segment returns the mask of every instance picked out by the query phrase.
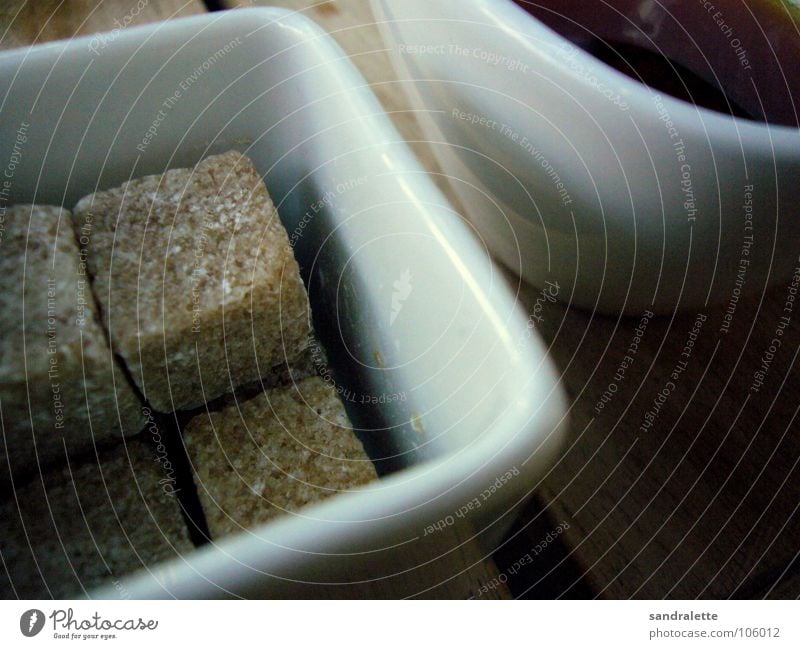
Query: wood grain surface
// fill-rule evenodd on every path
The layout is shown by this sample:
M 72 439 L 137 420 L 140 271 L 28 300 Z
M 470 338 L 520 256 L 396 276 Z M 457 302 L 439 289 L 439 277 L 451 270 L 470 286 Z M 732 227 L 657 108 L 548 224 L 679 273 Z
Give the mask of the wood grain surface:
M 611 597 L 756 597 L 766 586 L 797 574 L 798 498 L 800 443 L 797 436 L 798 378 L 796 358 L 800 343 L 800 313 L 783 337 L 783 344 L 759 393 L 749 391 L 780 317 L 787 288 L 778 288 L 759 298 L 741 302 L 729 334 L 719 334 L 722 309 L 649 320 L 634 355 L 628 353 L 642 325 L 640 319 L 609 319 L 555 305 L 547 306 L 541 331 L 559 367 L 571 401 L 572 428 L 566 453 L 542 485 L 541 498 L 556 515 L 576 523 L 565 535 L 597 595 Z M 701 319 L 705 316 L 688 359 L 683 353 Z M 613 383 L 618 390 L 598 413 L 596 408 Z M 615 379 L 626 356 L 634 358 L 621 380 Z M 672 376 L 682 360 L 689 362 L 677 381 Z M 535 291 L 525 287 L 523 301 L 535 298 Z M 657 413 L 653 424 L 647 427 L 648 413 Z
M 84 0 L 5 0 L 0 5 L 0 46 L 4 49 L 87 35 L 98 32 L 145 24 L 151 22 L 201 13 L 205 11 L 205 6 L 201 0 L 180 0 L 165 2 L 138 0 L 111 0 L 96 2 Z

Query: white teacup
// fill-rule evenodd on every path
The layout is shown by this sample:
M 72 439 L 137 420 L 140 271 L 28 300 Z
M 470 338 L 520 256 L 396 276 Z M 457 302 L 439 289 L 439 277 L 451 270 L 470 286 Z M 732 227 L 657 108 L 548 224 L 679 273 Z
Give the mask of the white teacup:
M 800 203 L 800 129 L 739 118 L 697 106 L 655 90 L 610 67 L 554 31 L 509 0 L 372 0 L 375 14 L 434 151 L 477 232 L 497 259 L 536 286 L 556 286 L 559 299 L 591 310 L 634 313 L 646 310 L 701 309 L 710 303 L 725 303 L 732 315 L 741 295 L 763 291 L 768 284 L 800 283 L 800 219 L 794 212 Z M 758 79 L 764 63 L 748 59 L 749 74 Z M 731 46 L 732 65 L 743 66 L 741 51 Z

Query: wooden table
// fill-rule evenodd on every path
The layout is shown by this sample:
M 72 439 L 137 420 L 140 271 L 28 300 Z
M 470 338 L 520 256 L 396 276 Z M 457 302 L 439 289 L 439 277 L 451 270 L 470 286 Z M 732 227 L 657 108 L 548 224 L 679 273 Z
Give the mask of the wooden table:
M 543 480 L 536 498 L 524 509 L 506 541 L 495 551 L 496 566 L 470 540 L 446 555 L 436 570 L 453 577 L 428 596 L 467 597 L 503 574 L 515 595 L 533 597 L 687 598 L 704 597 L 798 597 L 800 593 L 800 438 L 798 434 L 800 313 L 794 313 L 758 393 L 750 389 L 782 314 L 788 286 L 780 286 L 739 303 L 729 333 L 721 333 L 722 309 L 708 309 L 685 371 L 649 428 L 643 425 L 675 367 L 698 318 L 696 312 L 649 319 L 643 332 L 640 319 L 605 317 L 549 303 L 544 308 L 539 330 L 561 372 L 561 381 L 570 399 L 571 430 L 563 456 Z M 301 10 L 329 31 L 359 67 L 403 135 L 429 170 L 438 171 L 390 64 L 365 0 L 314 2 L 310 0 L 275 0 L 265 3 Z M 18 45 L 107 29 L 136 2 L 132 0 L 107 0 L 94 10 L 85 3 L 36 3 L 28 3 L 15 19 L 15 6 L 2 11 L 3 46 Z M 136 23 L 204 11 L 202 3 L 174 1 L 149 4 Z M 534 562 L 519 568 L 518 560 L 547 538 L 555 538 Z M 532 309 L 537 290 L 520 285 L 522 308 Z M 623 376 L 618 372 L 634 341 L 638 346 Z M 229 1 L 213 5 L 250 6 L 257 3 Z M 489 596 L 507 596 L 503 587 L 490 591 Z

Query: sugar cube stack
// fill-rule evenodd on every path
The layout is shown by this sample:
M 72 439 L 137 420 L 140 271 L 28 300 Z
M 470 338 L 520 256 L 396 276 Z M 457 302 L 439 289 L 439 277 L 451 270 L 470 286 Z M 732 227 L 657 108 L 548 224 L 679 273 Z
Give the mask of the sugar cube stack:
M 140 432 L 145 421 L 140 400 L 113 356 L 100 323 L 80 247 L 72 229 L 69 212 L 54 206 L 17 205 L 6 211 L 0 249 L 0 312 L 3 316 L 3 334 L 0 338 L 0 404 L 3 436 L 0 440 L 0 485 L 51 462 L 64 459 L 65 453 L 80 454 L 98 442 Z

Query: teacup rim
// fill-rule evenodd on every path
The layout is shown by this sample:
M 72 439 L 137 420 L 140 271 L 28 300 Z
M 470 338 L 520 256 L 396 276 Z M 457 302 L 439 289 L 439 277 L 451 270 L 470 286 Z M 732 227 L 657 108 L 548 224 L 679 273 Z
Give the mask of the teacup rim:
M 660 96 L 660 100 L 675 121 L 689 122 L 695 113 L 699 114 L 701 122 L 705 126 L 733 131 L 740 140 L 745 133 L 762 138 L 766 137 L 773 141 L 773 147 L 778 143 L 781 136 L 800 136 L 800 126 L 791 126 L 759 121 L 733 115 L 728 115 L 700 105 L 691 103 L 662 92 L 634 79 L 582 49 L 524 9 L 513 0 L 502 0 L 498 2 L 491 0 L 478 0 L 478 3 L 485 6 L 498 24 L 502 24 L 525 36 L 525 20 L 528 25 L 535 24 L 538 28 L 546 31 L 554 41 L 562 44 L 562 50 L 566 52 L 568 46 L 570 55 L 600 71 L 614 81 L 614 85 L 626 88 L 626 101 L 640 105 L 650 104 L 655 95 Z M 555 58 L 553 64 L 569 72 L 566 62 L 561 58 Z M 586 86 L 590 82 L 580 78 L 580 83 Z M 528 41 L 525 47 L 534 47 Z

